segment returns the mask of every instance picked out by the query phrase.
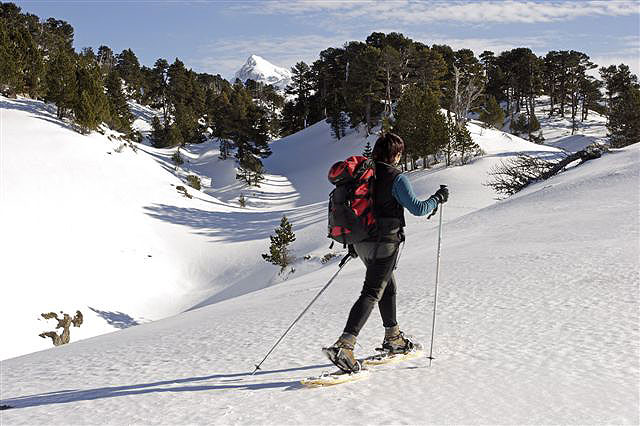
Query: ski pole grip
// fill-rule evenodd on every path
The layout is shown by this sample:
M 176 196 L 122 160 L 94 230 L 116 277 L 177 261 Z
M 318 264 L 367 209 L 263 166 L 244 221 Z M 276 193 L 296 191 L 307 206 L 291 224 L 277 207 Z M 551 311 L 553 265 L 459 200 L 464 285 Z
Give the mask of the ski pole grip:
M 435 215 L 438 210 L 439 206 L 440 203 L 438 201 L 438 204 L 432 212 L 432 213 L 427 216 L 427 219 L 429 219 L 433 216 Z M 440 187 L 440 189 L 446 188 L 448 186 L 446 185 L 441 184 Z
M 447 187 L 447 185 L 441 184 L 440 187 L 440 189 L 446 189 Z

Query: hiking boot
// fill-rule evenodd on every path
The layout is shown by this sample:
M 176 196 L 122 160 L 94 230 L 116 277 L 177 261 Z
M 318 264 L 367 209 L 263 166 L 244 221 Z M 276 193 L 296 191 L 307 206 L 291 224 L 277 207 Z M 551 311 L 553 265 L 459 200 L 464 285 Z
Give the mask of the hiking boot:
M 392 330 L 387 329 L 385 335 L 382 345 L 382 350 L 394 354 L 406 353 L 415 350 L 420 349 L 421 345 L 415 341 L 412 337 L 405 335 L 397 326 L 392 328 Z
M 323 352 L 331 362 L 335 365 L 342 371 L 346 373 L 351 373 L 360 371 L 362 367 L 359 361 L 355 359 L 353 352 L 355 344 L 355 337 L 348 334 L 343 334 L 332 346 L 322 349 Z

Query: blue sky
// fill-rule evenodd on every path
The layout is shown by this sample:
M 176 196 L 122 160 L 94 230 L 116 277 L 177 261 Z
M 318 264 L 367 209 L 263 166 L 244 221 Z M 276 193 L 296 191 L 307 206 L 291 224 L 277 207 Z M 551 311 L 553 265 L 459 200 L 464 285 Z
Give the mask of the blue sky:
M 640 2 L 636 1 L 421 1 L 401 0 L 371 1 L 367 0 L 211 1 L 163 1 L 157 0 L 57 1 L 16 1 L 23 11 L 36 14 L 41 18 L 53 17 L 68 21 L 75 28 L 75 48 L 107 44 L 116 52 L 131 47 L 144 65 L 151 65 L 162 56 L 170 61 L 177 57 L 196 71 L 215 73 L 230 79 L 250 54 L 257 54 L 277 65 L 289 67 L 301 59 L 311 64 L 326 47 L 338 47 L 351 40 L 364 40 L 372 31 L 401 32 L 410 38 L 429 44 L 448 44 L 455 49 L 470 48 L 478 54 L 487 49 L 497 53 L 516 47 L 530 47 L 537 55 L 552 50 L 572 49 L 585 52 L 599 65 L 627 63 L 636 74 L 640 74 Z

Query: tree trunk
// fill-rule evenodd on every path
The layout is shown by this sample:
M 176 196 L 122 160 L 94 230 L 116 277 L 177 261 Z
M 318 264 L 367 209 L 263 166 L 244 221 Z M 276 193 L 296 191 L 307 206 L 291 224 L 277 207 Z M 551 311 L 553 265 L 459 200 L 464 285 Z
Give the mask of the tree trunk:
M 565 167 L 574 161 L 581 159 L 581 163 L 594 159 L 601 157 L 602 153 L 600 149 L 586 149 L 581 151 L 574 153 L 568 156 L 553 166 L 550 170 L 545 173 L 541 175 L 541 179 L 545 180 L 558 173 Z
M 575 134 L 576 126 L 576 118 L 578 106 L 578 96 L 576 90 L 573 90 L 571 94 L 571 109 L 572 131 L 571 135 Z
M 385 110 L 385 114 L 388 118 L 391 114 L 391 84 L 390 71 L 388 67 L 387 68 L 387 80 L 386 91 Z

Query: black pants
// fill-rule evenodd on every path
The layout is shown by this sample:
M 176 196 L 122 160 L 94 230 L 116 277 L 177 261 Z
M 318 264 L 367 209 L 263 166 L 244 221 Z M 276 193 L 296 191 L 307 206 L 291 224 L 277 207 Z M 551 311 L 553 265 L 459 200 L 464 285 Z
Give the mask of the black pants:
M 393 272 L 396 262 L 399 244 L 383 242 L 379 243 L 370 242 L 355 243 L 355 250 L 366 267 L 366 274 L 363 289 L 358 299 L 351 309 L 344 332 L 357 336 L 369 317 L 377 302 L 384 327 L 392 327 L 397 325 L 396 316 L 396 282 Z

